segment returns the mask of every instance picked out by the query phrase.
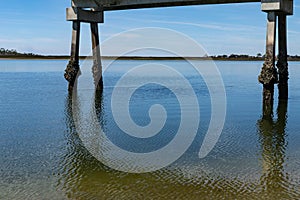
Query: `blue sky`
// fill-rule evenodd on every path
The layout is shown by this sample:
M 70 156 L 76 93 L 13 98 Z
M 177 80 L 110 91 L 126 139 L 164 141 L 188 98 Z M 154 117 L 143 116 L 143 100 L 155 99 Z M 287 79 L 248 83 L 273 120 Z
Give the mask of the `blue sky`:
M 238 53 L 255 55 L 260 52 L 263 53 L 265 48 L 266 20 L 266 14 L 260 11 L 260 3 L 248 3 L 244 4 L 214 5 L 148 9 L 105 12 L 105 23 L 99 26 L 102 41 L 112 36 L 121 32 L 136 28 L 151 27 L 158 27 L 172 29 L 187 35 L 201 44 L 209 55 Z M 69 54 L 71 35 L 71 22 L 65 21 L 65 9 L 70 6 L 70 1 L 64 0 L 32 0 L 28 1 L 18 0 L 9 0 L 0 6 L 0 47 L 12 49 L 16 49 L 21 52 L 30 52 L 42 54 Z M 300 10 L 300 3 L 295 0 L 295 15 L 288 18 L 289 54 L 300 54 L 300 13 L 298 16 L 298 10 Z M 81 45 L 81 55 L 89 54 L 91 49 L 90 40 L 89 26 L 85 23 L 82 28 Z

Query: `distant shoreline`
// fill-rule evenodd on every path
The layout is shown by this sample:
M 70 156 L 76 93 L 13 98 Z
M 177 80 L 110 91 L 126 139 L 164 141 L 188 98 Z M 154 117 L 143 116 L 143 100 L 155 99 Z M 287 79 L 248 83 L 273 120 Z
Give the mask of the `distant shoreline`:
M 228 61 L 264 61 L 264 57 L 255 57 L 243 58 L 215 57 L 216 56 L 208 57 L 188 57 L 182 58 L 184 57 L 179 57 L 149 56 L 123 56 L 119 57 L 111 56 L 102 56 L 101 59 L 106 60 L 186 60 L 184 59 L 193 60 L 201 60 Z M 50 56 L 34 55 L 30 56 L 18 55 L 11 55 L 3 56 L 4 55 L 0 56 L 0 60 L 66 60 L 70 59 L 70 56 L 62 55 L 63 56 L 48 55 Z M 289 57 L 288 61 L 300 61 L 300 58 L 296 57 L 297 58 L 293 58 Z M 80 59 L 92 59 L 92 57 L 90 56 L 80 56 Z

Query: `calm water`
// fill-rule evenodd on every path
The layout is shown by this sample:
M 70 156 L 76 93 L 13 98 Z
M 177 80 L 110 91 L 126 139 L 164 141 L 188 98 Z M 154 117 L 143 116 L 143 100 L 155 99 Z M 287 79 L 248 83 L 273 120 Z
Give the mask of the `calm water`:
M 140 174 L 133 174 L 116 171 L 102 164 L 87 151 L 79 137 L 72 113 L 72 98 L 68 95 L 66 82 L 62 74 L 68 61 L 27 61 L 1 60 L 0 65 L 0 135 L 0 199 L 211 199 L 300 199 L 300 193 L 300 85 L 300 62 L 290 62 L 290 98 L 287 104 L 274 101 L 274 116 L 262 118 L 261 97 L 261 86 L 256 81 L 262 62 L 216 62 L 225 84 L 227 99 L 227 112 L 225 125 L 220 139 L 211 153 L 203 159 L 198 159 L 198 152 L 209 124 L 211 106 L 209 93 L 203 80 L 196 75 L 184 61 L 117 61 L 105 74 L 105 87 L 103 95 L 97 99 L 98 119 L 112 141 L 128 151 L 148 152 L 160 148 L 168 143 L 174 137 L 180 120 L 180 113 L 178 101 L 173 93 L 165 87 L 153 84 L 143 86 L 133 94 L 130 103 L 131 116 L 137 125 L 146 126 L 149 122 L 148 110 L 151 105 L 161 103 L 169 114 L 163 131 L 149 141 L 133 139 L 125 135 L 117 126 L 113 119 L 110 107 L 110 100 L 113 87 L 125 71 L 139 64 L 158 63 L 170 66 L 183 71 L 197 95 L 201 117 L 198 133 L 192 145 L 180 159 L 171 165 L 155 172 Z M 90 77 L 89 69 L 82 69 L 81 81 Z M 148 73 L 135 78 L 155 77 L 155 73 L 149 69 Z M 177 88 L 181 88 L 181 83 L 166 76 Z

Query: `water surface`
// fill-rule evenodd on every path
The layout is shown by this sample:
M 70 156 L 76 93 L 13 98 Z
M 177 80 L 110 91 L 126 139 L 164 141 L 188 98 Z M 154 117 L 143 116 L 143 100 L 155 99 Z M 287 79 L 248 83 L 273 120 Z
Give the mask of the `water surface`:
M 161 86 L 150 84 L 140 88 L 132 97 L 130 107 L 133 120 L 142 127 L 149 123 L 148 109 L 152 104 L 161 103 L 168 112 L 168 118 L 163 131 L 150 141 L 134 140 L 123 133 L 113 120 L 110 108 L 110 97 L 115 84 L 124 72 L 134 66 L 151 62 L 168 65 L 182 70 L 194 89 L 199 101 L 201 119 L 196 139 L 186 153 L 177 161 L 170 166 L 155 172 L 140 174 L 133 174 L 115 171 L 97 161 L 84 147 L 76 129 L 72 111 L 72 100 L 67 91 L 67 84 L 63 77 L 63 71 L 68 61 L 63 60 L 53 61 L 29 60 L 1 60 L 0 65 L 0 135 L 0 199 L 174 199 L 236 199 L 300 199 L 300 137 L 298 133 L 300 129 L 300 78 L 299 62 L 290 62 L 290 97 L 288 103 L 275 101 L 273 116 L 263 117 L 261 103 L 261 86 L 256 81 L 262 62 L 216 62 L 225 84 L 227 99 L 227 112 L 225 125 L 220 139 L 211 153 L 203 159 L 198 159 L 198 152 L 209 124 L 211 106 L 209 93 L 203 80 L 194 73 L 184 61 L 117 61 L 104 75 L 105 88 L 103 94 L 98 99 L 98 116 L 110 139 L 115 143 L 130 151 L 141 150 L 145 152 L 162 147 L 174 138 L 180 119 L 179 103 L 170 90 Z M 82 69 L 81 79 L 90 76 L 89 69 Z M 181 88 L 180 82 L 170 79 L 176 87 Z M 148 77 L 155 77 L 155 72 L 149 71 Z

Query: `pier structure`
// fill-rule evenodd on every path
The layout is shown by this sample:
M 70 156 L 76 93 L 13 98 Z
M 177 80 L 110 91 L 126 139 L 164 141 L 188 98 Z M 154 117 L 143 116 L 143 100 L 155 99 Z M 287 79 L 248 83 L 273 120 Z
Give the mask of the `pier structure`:
M 293 14 L 293 0 L 262 0 L 262 11 L 267 12 L 267 25 L 266 44 L 266 48 L 265 61 L 262 68 L 261 72 L 258 78 L 259 82 L 263 84 L 263 104 L 266 111 L 271 110 L 267 107 L 273 107 L 274 91 L 274 84 L 278 83 L 279 95 L 280 100 L 288 100 L 288 78 L 289 74 L 288 70 L 287 53 L 287 16 Z M 278 52 L 277 63 L 275 67 L 276 57 L 276 50 L 277 20 L 278 22 Z
M 72 91 L 77 77 L 80 73 L 79 61 L 80 41 L 80 37 L 81 23 L 90 23 L 91 37 L 92 41 L 93 61 L 93 69 L 92 67 L 94 79 L 98 81 L 94 83 L 98 91 L 103 89 L 102 68 L 100 52 L 99 32 L 98 28 L 98 24 L 103 22 L 103 16 L 104 12 L 102 7 L 92 7 L 87 10 L 82 7 L 71 6 L 71 8 L 67 8 L 66 13 L 67 11 L 67 20 L 72 22 L 72 34 L 71 51 L 70 60 L 65 71 L 64 77 L 69 83 L 68 90 Z M 71 5 L 75 5 L 74 3 Z
M 69 91 L 72 91 L 74 86 L 77 75 L 80 73 L 79 62 L 80 27 L 81 22 L 90 23 L 91 29 L 93 53 L 93 72 L 95 83 L 97 90 L 102 90 L 103 88 L 102 70 L 100 54 L 98 23 L 104 23 L 104 11 L 119 10 L 177 6 L 199 5 L 210 4 L 243 3 L 252 2 L 260 2 L 262 10 L 267 13 L 267 28 L 266 47 L 265 60 L 260 74 L 258 78 L 259 82 L 263 84 L 263 104 L 267 107 L 273 106 L 274 92 L 274 85 L 278 83 L 279 95 L 279 99 L 284 100 L 288 100 L 288 76 L 287 49 L 287 16 L 293 14 L 293 0 L 72 0 L 72 6 L 67 9 L 67 20 L 73 22 L 71 53 L 71 57 L 64 76 L 69 83 Z M 278 20 L 278 61 L 275 66 L 276 59 L 275 46 L 276 42 L 277 22 Z

